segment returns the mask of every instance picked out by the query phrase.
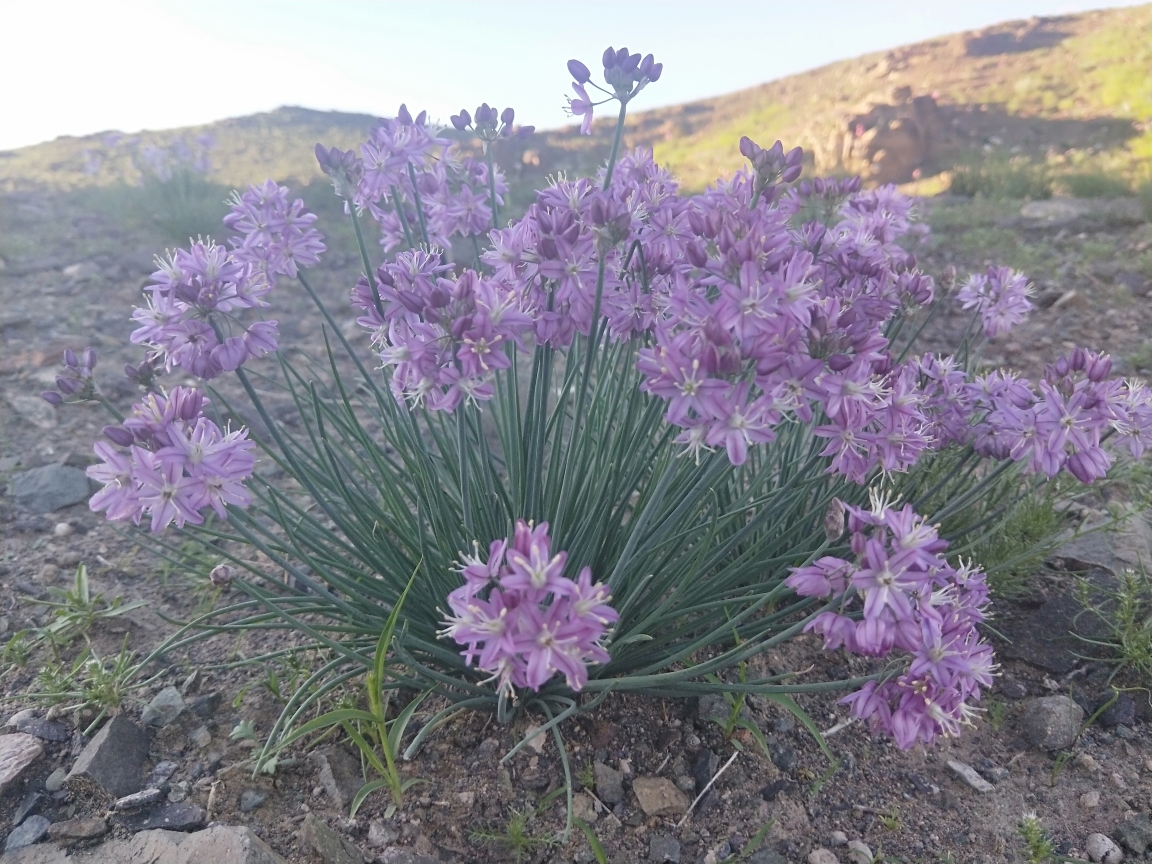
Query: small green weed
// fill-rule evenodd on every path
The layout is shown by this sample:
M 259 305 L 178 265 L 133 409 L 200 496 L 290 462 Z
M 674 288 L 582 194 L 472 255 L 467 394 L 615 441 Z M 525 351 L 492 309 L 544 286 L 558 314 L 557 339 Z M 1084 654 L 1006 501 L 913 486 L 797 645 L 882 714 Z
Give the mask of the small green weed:
M 879 820 L 883 827 L 889 831 L 898 832 L 903 829 L 903 824 L 901 820 L 899 809 L 897 805 L 892 805 L 888 814 L 878 816 Z
M 128 649 L 129 638 L 127 634 L 118 654 L 111 658 L 102 658 L 90 647 L 76 658 L 70 666 L 57 660 L 47 662 L 35 679 L 33 692 L 27 693 L 30 698 L 53 705 L 69 704 L 62 710 L 76 712 L 91 708 L 97 715 L 84 732 L 88 735 L 106 716 L 117 712 L 133 691 L 148 686 L 153 679 L 134 682 L 139 672 L 135 654 Z
M 1129 196 L 1133 193 L 1131 186 L 1121 178 L 1113 175 L 1093 172 L 1094 173 L 1076 173 L 1060 175 L 1053 181 L 1056 189 L 1066 195 L 1079 198 L 1108 198 Z
M 72 590 L 49 587 L 52 599 L 44 600 L 30 599 L 32 603 L 52 609 L 52 622 L 32 632 L 35 642 L 47 641 L 57 652 L 78 637 L 85 636 L 96 620 L 117 617 L 146 605 L 143 600 L 122 603 L 121 598 L 115 598 L 110 604 L 101 594 L 91 595 L 86 565 L 80 564 L 77 570 Z
M 994 731 L 999 731 L 1002 727 L 1006 718 L 1007 710 L 1007 705 L 1002 700 L 996 699 L 990 699 L 987 704 L 987 718 Z
M 588 789 L 593 789 L 595 785 L 595 778 L 594 769 L 592 763 L 586 763 L 577 774 L 576 778 L 583 788 Z
M 1105 650 L 1109 656 L 1098 659 L 1115 665 L 1114 675 L 1125 667 L 1130 668 L 1146 681 L 1152 679 L 1152 581 L 1142 565 L 1138 570 L 1128 569 L 1120 575 L 1118 586 L 1112 590 L 1103 589 L 1080 578 L 1078 585 L 1078 598 L 1082 606 L 1100 622 L 1108 636 L 1102 639 L 1092 639 L 1081 636 L 1082 641 Z M 1103 600 L 1095 599 L 1102 594 Z
M 1056 858 L 1055 848 L 1051 839 L 1045 830 L 1038 816 L 1034 813 L 1024 813 L 1017 832 L 1025 843 L 1027 860 L 1032 864 L 1044 864 Z
M 1006 158 L 1002 156 L 990 156 L 981 161 L 957 167 L 952 178 L 950 190 L 952 194 L 973 197 L 996 199 L 1046 199 L 1051 197 L 1053 192 L 1051 175 L 1045 165 L 1021 156 Z
M 537 836 L 531 832 L 531 822 L 561 795 L 565 794 L 565 788 L 561 787 L 545 795 L 537 805 L 527 807 L 522 810 L 514 810 L 500 833 L 474 831 L 471 836 L 476 840 L 490 843 L 500 846 L 516 861 L 520 861 L 534 850 L 552 845 L 557 841 L 555 836 Z M 594 834 L 589 826 L 581 822 L 580 827 L 587 837 L 595 855 L 599 840 L 593 845 Z M 599 851 L 602 856 L 604 852 L 601 846 Z

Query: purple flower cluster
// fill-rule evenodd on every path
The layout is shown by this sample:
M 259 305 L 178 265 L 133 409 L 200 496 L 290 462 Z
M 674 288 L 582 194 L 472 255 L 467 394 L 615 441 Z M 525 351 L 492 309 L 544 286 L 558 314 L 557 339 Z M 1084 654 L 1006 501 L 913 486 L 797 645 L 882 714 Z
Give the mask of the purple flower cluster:
M 242 482 L 251 476 L 255 461 L 254 448 L 244 430 L 224 432 L 202 413 L 208 402 L 198 390 L 176 386 L 169 394 L 148 393 L 122 425 L 105 427 L 105 436 L 125 452 L 106 442 L 97 442 L 93 449 L 102 462 L 87 469 L 88 476 L 104 486 L 90 501 L 92 511 L 105 511 L 109 520 L 131 519 L 138 525 L 145 514 L 150 514 L 150 530 L 158 533 L 174 521 L 180 527 L 205 521 L 200 511 L 210 506 L 222 520 L 227 518 L 226 505 L 247 506 L 252 500 Z
M 155 358 L 162 361 L 166 371 L 178 366 L 207 381 L 238 368 L 247 360 L 275 350 L 278 331 L 276 320 L 259 321 L 242 328 L 238 325 L 235 313 L 242 309 L 268 306 L 264 297 L 271 289 L 263 271 L 252 263 L 239 261 L 224 248 L 209 241 L 195 242 L 189 249 L 178 249 L 152 276 L 154 284 L 147 286 L 148 307 L 137 307 L 131 318 L 140 326 L 130 335 L 132 343 L 145 345 Z
M 381 119 L 360 151 L 362 159 L 350 151 L 327 150 L 317 145 L 317 155 L 324 170 L 332 176 L 338 193 L 349 199 L 359 210 L 367 209 L 381 227 L 381 245 L 385 251 L 419 245 L 449 247 L 451 236 L 478 237 L 491 227 L 493 196 L 497 207 L 502 206 L 508 185 L 499 171 L 490 179 L 488 163 L 471 157 L 460 158 L 450 149 L 451 141 L 438 135 L 428 122 L 425 111 L 414 118 L 403 104 L 394 119 Z M 514 112 L 508 107 L 498 118 L 486 104 L 478 110 L 474 128 L 466 111 L 455 119 L 464 128 L 473 128 L 486 143 L 510 134 Z
M 912 657 L 907 670 L 897 678 L 868 684 L 843 700 L 854 716 L 891 735 L 899 747 L 907 749 L 919 742 L 930 743 L 939 735 L 954 736 L 969 722 L 982 689 L 990 686 L 995 669 L 991 647 L 978 635 L 977 626 L 984 618 L 989 595 L 983 572 L 968 566 L 953 568 L 942 555 L 948 543 L 908 505 L 897 511 L 874 497 L 871 510 L 846 506 L 854 561 L 829 556 L 793 570 L 786 583 L 803 597 L 840 598 L 839 610 L 819 613 L 805 629 L 822 634 L 826 650 L 841 648 L 858 655 L 884 657 L 899 649 Z
M 353 291 L 352 304 L 363 313 L 356 321 L 370 330 L 384 366 L 391 369 L 394 395 L 433 410 L 453 411 L 462 401 L 478 402 L 491 399 L 495 392 L 492 382 L 495 370 L 508 368 L 511 362 L 505 347 L 510 344 L 524 351 L 524 336 L 531 332 L 532 320 L 520 310 L 517 296 L 505 285 L 469 270 L 457 278 L 450 278 L 452 265 L 443 264 L 437 252 L 409 250 L 377 269 L 379 308 L 367 279 L 362 278 Z
M 1113 431 L 1135 459 L 1140 457 L 1152 443 L 1152 392 L 1143 382 L 1108 379 L 1112 365 L 1110 356 L 1076 348 L 1069 356 L 1049 365 L 1035 390 L 1026 379 L 999 371 L 979 377 L 971 388 L 975 410 L 984 414 L 972 431 L 978 453 L 988 457 L 1026 462 L 1029 470 L 1052 477 L 1064 469 L 1086 484 L 1106 474 L 1113 459 L 1102 446 L 1104 432 Z
M 573 59 L 568 62 L 568 69 L 573 78 L 572 90 L 577 94 L 575 99 L 568 97 L 568 111 L 573 116 L 582 116 L 581 134 L 590 135 L 594 108 L 612 100 L 626 103 L 636 95 L 648 84 L 658 81 L 662 73 L 662 64 L 655 62 L 652 53 L 643 57 L 638 53 L 629 53 L 627 48 L 615 49 L 610 46 L 603 52 L 602 59 L 604 78 L 609 90 L 591 81 L 591 73 L 587 66 L 579 60 Z M 606 95 L 600 102 L 594 102 L 587 92 L 586 84 Z
M 312 226 L 316 219 L 315 214 L 305 211 L 301 198 L 289 203 L 289 190 L 268 179 L 262 186 L 252 185 L 242 194 L 235 193 L 229 214 L 224 217 L 224 225 L 244 236 L 231 237 L 233 259 L 241 264 L 251 263 L 271 285 L 276 275 L 296 276 L 299 268 L 315 265 L 326 248 L 321 234 Z
M 563 575 L 567 552 L 552 554 L 547 522 L 536 524 L 517 521 L 513 537 L 491 542 L 487 561 L 481 558 L 478 544 L 473 555 L 463 555 L 461 572 L 466 584 L 447 595 L 453 614 L 442 634 L 467 647 L 462 653 L 468 665 L 474 663 L 498 682 L 500 691 L 509 693 L 516 687 L 538 690 L 557 673 L 563 674 L 569 687 L 578 691 L 586 684 L 588 663 L 606 663 L 610 658 L 601 643 L 609 625 L 619 619 L 618 613 L 609 604 L 611 598 L 605 585 L 593 582 L 590 567 L 582 567 L 575 581 Z
M 41 392 L 41 398 L 55 406 L 60 406 L 67 399 L 78 402 L 92 400 L 97 394 L 92 374 L 97 362 L 97 356 L 94 348 L 88 347 L 82 353 L 82 358 L 78 358 L 71 349 L 66 349 L 63 356 L 64 374 L 56 377 L 55 381 L 57 389 Z
M 980 314 L 985 334 L 989 338 L 1002 335 L 1024 320 L 1034 307 L 1028 298 L 1034 289 L 1025 276 L 1006 267 L 989 267 L 986 274 L 972 274 L 956 295 L 964 309 L 975 309 Z

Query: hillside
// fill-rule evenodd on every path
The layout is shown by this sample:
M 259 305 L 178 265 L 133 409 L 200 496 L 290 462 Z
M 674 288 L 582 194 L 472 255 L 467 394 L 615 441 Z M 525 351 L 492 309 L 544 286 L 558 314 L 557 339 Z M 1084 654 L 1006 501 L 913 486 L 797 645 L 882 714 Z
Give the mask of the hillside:
M 627 144 L 651 146 L 688 188 L 697 189 L 740 166 L 737 142 L 744 133 L 767 144 L 777 138 L 808 150 L 819 173 L 860 173 L 875 183 L 919 181 L 926 191 L 944 189 L 950 169 L 993 156 L 1046 162 L 1057 170 L 1113 174 L 1133 183 L 1149 178 L 1152 160 L 1152 5 L 1006 23 L 843 61 L 721 97 L 635 114 L 628 127 Z M 211 180 L 233 186 L 266 176 L 306 181 L 319 177 L 309 146 L 316 141 L 347 147 L 364 138 L 372 117 L 283 107 L 275 111 L 187 129 L 143 133 L 129 138 L 112 134 L 71 137 L 0 154 L 0 191 L 36 187 L 71 188 L 137 179 L 129 152 L 207 133 L 214 137 Z M 612 125 L 607 119 L 596 123 L 591 138 L 579 136 L 573 127 L 541 133 L 523 145 L 510 142 L 502 160 L 515 181 L 534 182 L 557 170 L 588 167 L 603 157 Z

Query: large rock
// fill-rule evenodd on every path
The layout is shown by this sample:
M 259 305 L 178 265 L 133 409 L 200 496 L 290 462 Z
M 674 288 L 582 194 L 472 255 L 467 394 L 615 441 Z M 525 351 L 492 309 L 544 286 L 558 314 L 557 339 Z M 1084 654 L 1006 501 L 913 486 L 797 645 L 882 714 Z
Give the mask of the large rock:
M 633 789 L 641 808 L 647 816 L 673 816 L 685 813 L 689 805 L 687 797 L 672 781 L 666 778 L 639 777 L 634 780 Z
M 1145 221 L 1142 205 L 1138 198 L 1090 199 L 1064 198 L 1054 198 L 1046 200 L 1031 201 L 1023 205 L 1020 214 L 1026 227 L 1072 228 L 1076 227 L 1097 228 L 1136 224 Z
M 159 830 L 146 831 L 136 835 L 130 840 L 111 841 L 93 849 L 74 852 L 70 855 L 54 844 L 43 844 L 26 848 L 4 856 L 4 864 L 288 864 L 247 827 L 215 826 L 205 830 L 190 834 Z
M 19 777 L 26 768 L 43 755 L 43 748 L 39 741 L 31 735 L 23 733 L 0 735 L 0 794 L 4 793 Z
M 1121 823 L 1113 832 L 1113 838 L 1136 855 L 1143 855 L 1150 845 L 1152 847 L 1152 823 L 1147 814 L 1141 813 Z
M 1045 750 L 1058 750 L 1070 747 L 1078 736 L 1085 716 L 1082 708 L 1067 696 L 1060 695 L 1031 700 L 1027 705 L 1021 719 L 1023 733 L 1035 747 Z
M 142 785 L 142 770 L 149 748 L 149 733 L 123 715 L 114 715 L 88 744 L 77 759 L 65 782 L 69 789 L 75 793 L 104 795 L 111 798 L 120 798 L 140 790 Z
M 48 513 L 87 500 L 90 494 L 89 481 L 84 471 L 73 467 L 53 464 L 12 475 L 9 485 L 9 493 L 17 504 L 35 513 Z
M 42 839 L 49 829 L 50 821 L 45 817 L 38 815 L 33 815 L 12 831 L 6 839 L 4 846 L 5 858 L 7 858 L 7 853 L 13 852 L 32 845 Z
M 313 813 L 308 813 L 305 817 L 299 833 L 300 845 L 317 855 L 327 864 L 362 864 L 363 857 L 357 848 L 330 828 Z
M 203 826 L 206 816 L 205 811 L 195 803 L 185 801 L 183 802 L 167 802 L 153 809 L 136 813 L 123 814 L 115 817 L 115 821 L 134 833 L 157 829 L 172 831 L 192 831 Z

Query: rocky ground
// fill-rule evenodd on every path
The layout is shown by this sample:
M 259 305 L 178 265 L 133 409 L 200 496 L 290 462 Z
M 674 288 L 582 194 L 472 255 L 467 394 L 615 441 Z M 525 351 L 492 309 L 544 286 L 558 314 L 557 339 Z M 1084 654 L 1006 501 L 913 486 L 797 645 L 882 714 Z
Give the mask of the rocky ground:
M 386 793 L 372 795 L 353 821 L 347 818 L 349 801 L 362 781 L 358 757 L 332 738 L 298 752 L 272 775 L 252 776 L 252 739 L 232 734 L 238 728 L 266 734 L 284 704 L 265 672 L 223 665 L 285 643 L 274 633 L 222 638 L 156 659 L 146 685 L 127 692 L 119 714 L 101 723 L 92 709 L 68 710 L 81 696 L 52 707 L 30 696 L 50 684 L 37 672 L 57 661 L 66 669 L 83 650 L 109 660 L 126 647 L 143 657 L 175 628 L 169 621 L 217 600 L 199 576 L 150 556 L 87 509 L 83 468 L 105 417 L 98 407 L 53 408 L 36 395 L 52 383 L 63 348 L 92 345 L 101 353 L 97 376 L 110 398 L 126 405 L 134 395 L 117 370 L 135 357 L 128 344 L 128 315 L 165 239 L 146 228 L 129 229 L 62 196 L 9 195 L 0 200 L 4 223 L 0 241 L 0 424 L 0 481 L 9 485 L 0 503 L 0 628 L 5 638 L 61 620 L 43 603 L 72 588 L 76 567 L 86 565 L 91 595 L 143 606 L 78 624 L 75 639 L 58 653 L 40 647 L 25 661 L 13 647 L 3 659 L 4 734 L 0 736 L 0 826 L 5 862 L 107 861 L 324 862 L 592 862 L 597 855 L 580 830 L 563 846 L 546 842 L 563 824 L 563 773 L 554 741 L 540 737 L 505 766 L 500 758 L 529 731 L 532 717 L 502 728 L 488 715 L 464 714 L 437 732 L 404 771 L 423 781 L 388 818 Z M 718 718 L 728 709 L 718 700 L 674 701 L 615 696 L 564 730 L 577 788 L 574 806 L 613 862 L 854 862 L 877 860 L 1007 862 L 1028 860 L 1018 829 L 1024 812 L 1035 812 L 1061 854 L 1111 862 L 1141 857 L 1152 844 L 1152 703 L 1137 679 L 1081 733 L 1081 725 L 1110 698 L 1107 664 L 1083 659 L 1084 645 L 1066 634 L 1071 626 L 1093 635 L 1073 596 L 1074 571 L 1105 584 L 1124 568 L 1152 558 L 1152 529 L 1137 519 L 1122 536 L 1084 540 L 1053 558 L 1032 577 L 1024 600 L 997 604 L 1002 672 L 978 726 L 959 740 L 903 753 L 845 719 L 831 698 L 802 700 L 836 752 L 833 766 L 789 714 L 753 697 L 743 711 L 766 734 L 767 752 L 745 731 L 726 741 Z M 1045 362 L 1075 343 L 1113 352 L 1122 375 L 1152 367 L 1146 334 L 1152 324 L 1152 227 L 1126 205 L 1045 205 L 936 199 L 925 205 L 933 231 L 916 250 L 927 270 L 938 275 L 1002 263 L 1026 269 L 1037 283 L 1039 309 L 1030 322 L 984 350 L 982 361 L 1039 374 Z M 863 671 L 862 661 L 824 654 L 813 640 L 801 638 L 759 660 L 769 670 L 808 669 L 806 681 Z M 343 298 L 357 271 L 349 239 L 338 234 L 315 280 L 350 333 L 355 331 Z M 283 289 L 274 298 L 286 344 L 317 345 L 319 329 L 304 297 Z M 949 311 L 934 319 L 925 337 L 938 350 L 952 347 L 966 319 Z M 711 783 L 688 817 L 684 810 Z

